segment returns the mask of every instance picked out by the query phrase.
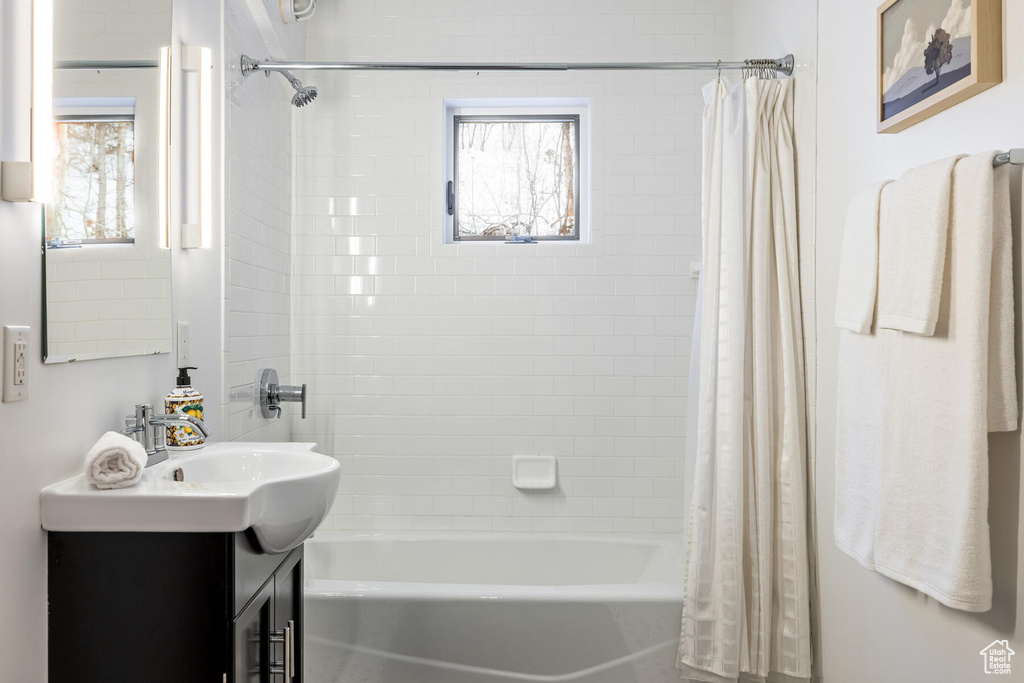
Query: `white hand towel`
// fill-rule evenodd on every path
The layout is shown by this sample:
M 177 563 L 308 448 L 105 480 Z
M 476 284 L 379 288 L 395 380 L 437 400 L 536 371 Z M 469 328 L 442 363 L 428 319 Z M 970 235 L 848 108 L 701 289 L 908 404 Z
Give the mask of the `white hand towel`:
M 837 327 L 861 334 L 869 334 L 872 327 L 876 302 L 876 291 L 878 275 L 879 211 L 881 192 L 891 181 L 886 181 L 869 187 L 853 198 L 849 206 L 842 244 L 838 280 L 838 291 L 835 316 L 835 323 Z
M 115 432 L 106 432 L 92 447 L 86 456 L 85 473 L 88 481 L 100 489 L 110 489 L 130 487 L 137 483 L 142 477 L 148 458 L 145 450 L 142 445 L 128 437 Z
M 929 336 L 933 335 L 938 318 L 948 238 L 951 182 L 953 168 L 959 156 L 938 161 L 907 171 L 896 183 L 892 223 L 880 225 L 878 327 L 899 330 Z
M 993 284 L 993 276 L 1005 277 L 1005 250 L 1010 248 L 1009 221 L 1003 216 L 995 220 L 995 176 L 990 152 L 958 161 L 953 172 L 953 197 L 948 259 L 937 326 L 932 337 L 881 330 L 885 368 L 884 410 L 873 563 L 878 572 L 920 590 L 948 606 L 968 611 L 986 611 L 991 608 L 992 588 L 988 512 L 988 443 L 990 395 L 1000 396 L 1004 403 L 1015 403 L 1001 386 L 989 387 L 990 363 L 1013 377 L 1013 366 L 1002 350 L 1013 345 L 1013 325 L 990 316 L 990 310 L 1005 311 L 1012 303 L 1012 283 Z M 1000 212 L 1007 206 L 1000 198 Z
M 1010 167 L 1005 165 L 994 169 L 992 291 L 990 299 L 990 326 L 988 372 L 988 432 L 1016 431 L 1018 424 L 1018 399 L 1016 387 L 1016 374 L 1014 336 L 1015 317 L 1013 283 L 1013 256 L 1010 189 Z
M 837 395 L 834 536 L 837 546 L 869 569 L 874 569 L 874 546 L 876 531 L 876 512 L 878 507 L 882 450 L 881 442 L 885 405 L 883 401 L 885 368 L 881 330 L 871 331 L 870 325 L 865 335 L 842 329 L 839 334 L 839 353 Z M 880 191 L 880 222 L 891 221 L 895 184 L 890 183 Z

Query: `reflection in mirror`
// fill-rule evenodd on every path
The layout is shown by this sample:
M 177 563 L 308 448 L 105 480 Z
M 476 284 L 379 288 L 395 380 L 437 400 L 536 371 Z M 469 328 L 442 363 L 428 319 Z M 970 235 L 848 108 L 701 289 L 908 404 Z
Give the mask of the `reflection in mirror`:
M 160 148 L 161 98 L 161 49 L 170 42 L 171 0 L 149 0 L 144 3 L 125 3 L 112 0 L 54 0 L 54 150 L 53 200 L 44 213 L 45 297 L 45 354 L 47 363 L 171 352 L 171 252 L 162 244 L 159 189 L 162 177 Z

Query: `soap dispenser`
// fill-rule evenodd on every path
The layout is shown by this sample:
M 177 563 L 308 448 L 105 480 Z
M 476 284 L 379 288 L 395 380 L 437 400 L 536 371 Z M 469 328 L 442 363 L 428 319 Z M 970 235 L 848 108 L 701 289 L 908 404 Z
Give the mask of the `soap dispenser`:
M 203 395 L 191 386 L 191 381 L 188 371 L 198 369 L 194 367 L 183 367 L 178 369 L 177 386 L 165 398 L 165 413 L 170 414 L 186 414 L 202 420 L 204 415 Z M 169 451 L 183 451 L 201 448 L 205 442 L 205 437 L 190 427 L 182 426 L 168 426 L 166 432 L 166 446 Z

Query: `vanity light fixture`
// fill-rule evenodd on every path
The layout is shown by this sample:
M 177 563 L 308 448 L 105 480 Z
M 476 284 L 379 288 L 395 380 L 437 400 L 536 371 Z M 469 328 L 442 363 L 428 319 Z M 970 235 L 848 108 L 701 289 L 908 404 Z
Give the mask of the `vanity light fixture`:
M 2 165 L 2 188 L 0 194 L 5 201 L 46 203 L 51 199 L 53 161 L 52 157 L 53 135 L 52 111 L 53 81 L 53 0 L 32 0 L 32 82 L 31 145 L 30 162 L 5 161 Z
M 160 48 L 159 71 L 159 108 L 158 131 L 158 225 L 159 245 L 161 249 L 170 249 L 169 184 L 170 177 L 169 166 L 169 160 L 170 94 L 170 46 Z
M 213 186 L 212 143 L 212 52 L 210 48 L 191 46 L 182 46 L 182 69 L 186 72 L 198 72 L 199 82 L 199 224 L 183 223 L 181 227 L 181 248 L 211 248 L 212 242 Z

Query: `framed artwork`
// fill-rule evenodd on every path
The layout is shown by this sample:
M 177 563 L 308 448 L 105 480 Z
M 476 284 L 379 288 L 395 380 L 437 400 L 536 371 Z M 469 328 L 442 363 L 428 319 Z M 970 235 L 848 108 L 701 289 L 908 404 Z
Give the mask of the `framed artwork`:
M 878 87 L 877 127 L 878 133 L 896 133 L 1000 83 L 1002 79 L 1002 0 L 888 0 L 878 8 Z

